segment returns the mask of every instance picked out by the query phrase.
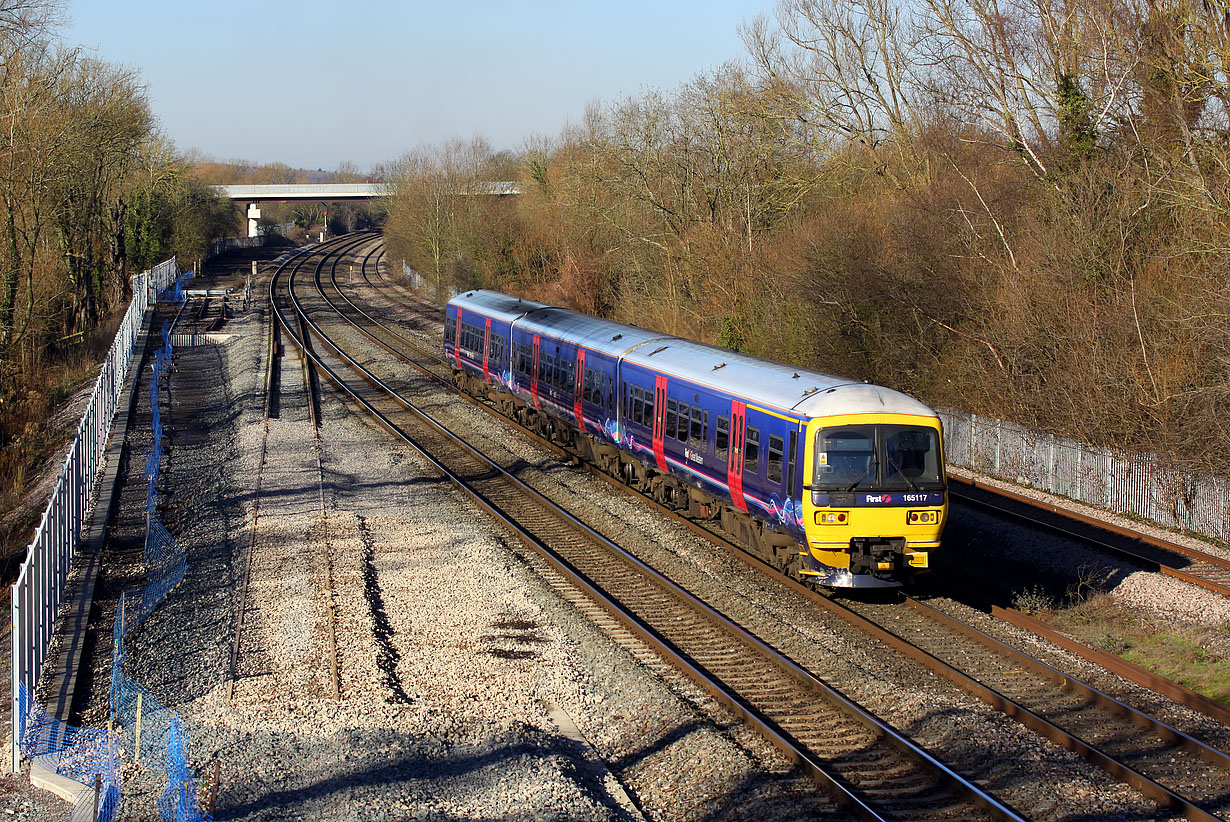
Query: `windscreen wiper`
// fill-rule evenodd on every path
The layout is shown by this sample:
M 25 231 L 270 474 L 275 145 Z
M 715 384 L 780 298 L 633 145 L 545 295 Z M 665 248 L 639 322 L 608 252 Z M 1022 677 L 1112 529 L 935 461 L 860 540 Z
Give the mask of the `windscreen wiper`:
M 905 481 L 911 490 L 918 491 L 919 487 L 906 476 L 902 467 L 895 462 L 892 458 L 886 458 L 889 465 L 896 470 L 897 474 Z
M 844 490 L 847 492 L 853 491 L 855 487 L 859 485 L 872 471 L 875 466 L 874 462 L 873 464 L 868 466 L 853 482 L 853 483 Z

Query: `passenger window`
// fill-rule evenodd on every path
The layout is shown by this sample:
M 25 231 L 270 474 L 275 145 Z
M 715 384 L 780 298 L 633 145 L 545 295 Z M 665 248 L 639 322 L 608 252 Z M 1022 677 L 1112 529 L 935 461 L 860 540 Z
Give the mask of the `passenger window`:
M 668 399 L 666 409 L 666 436 L 674 437 L 677 423 L 677 401 L 674 399 Z
M 716 419 L 715 450 L 716 456 L 725 462 L 728 458 L 729 438 L 729 419 L 719 415 Z
M 703 428 L 702 411 L 698 406 L 691 409 L 691 430 L 689 443 L 692 448 L 698 449 L 702 448 L 702 432 Z
M 744 448 L 744 472 L 759 473 L 759 443 L 760 433 L 758 429 L 749 426 L 746 428 Z
M 455 324 L 456 322 L 455 317 L 446 317 L 444 332 L 444 340 L 447 342 L 452 342 L 455 335 Z
M 770 483 L 781 484 L 783 477 L 783 450 L 784 443 L 781 437 L 774 435 L 770 435 L 768 443 L 768 455 L 767 478 Z
M 639 424 L 644 424 L 645 412 L 645 402 L 643 389 L 638 386 L 633 388 L 633 412 L 632 416 L 634 421 Z
M 587 368 L 586 371 L 586 386 L 587 398 L 592 404 L 599 405 L 601 404 L 600 390 L 601 376 L 596 370 Z

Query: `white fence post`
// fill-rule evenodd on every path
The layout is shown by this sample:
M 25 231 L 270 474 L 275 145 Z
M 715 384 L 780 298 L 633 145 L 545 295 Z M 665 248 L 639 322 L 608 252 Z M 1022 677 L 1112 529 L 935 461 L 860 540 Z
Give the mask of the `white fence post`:
M 1230 478 L 1180 473 L 1176 478 L 1161 469 L 1157 455 L 1116 453 L 1112 448 L 1096 448 L 1058 437 L 1051 433 L 1047 435 L 1045 490 L 1098 506 L 1097 492 L 1105 493 L 1100 505 L 1110 511 L 1128 512 L 1165 526 L 1188 528 L 1213 539 L 1230 540 L 1230 503 L 1223 489 L 1230 487 Z M 949 446 L 959 442 L 966 446 L 946 448 L 946 460 L 953 465 L 980 472 L 988 472 L 1006 481 L 1015 482 L 1019 473 L 1028 475 L 1027 466 L 1016 465 L 1014 459 L 1004 460 L 1001 451 L 1004 425 L 998 419 L 993 429 L 988 424 L 979 428 L 977 415 L 944 409 L 937 412 L 946 420 L 945 435 Z M 1173 486 L 1194 486 L 1191 505 L 1184 505 L 1184 516 L 1172 523 L 1170 512 L 1158 503 L 1159 490 Z M 958 414 L 968 421 L 968 434 L 962 438 L 956 431 Z M 1042 435 L 1020 428 L 1020 436 L 1040 441 Z M 1036 447 L 1032 452 L 1035 462 L 1044 458 Z M 1088 479 L 1083 476 L 1086 469 L 1091 473 Z
M 101 368 L 95 386 L 53 492 L 18 573 L 17 581 L 11 586 L 11 684 L 12 728 L 11 769 L 18 773 L 21 763 L 21 734 L 24 723 L 20 700 L 22 690 L 33 699 L 55 626 L 55 616 L 63 594 L 72 560 L 83 534 L 87 517 L 92 514 L 92 487 L 103 464 L 111 426 L 146 309 L 151 305 L 150 290 L 178 276 L 178 262 L 173 258 L 133 278 L 133 297 Z

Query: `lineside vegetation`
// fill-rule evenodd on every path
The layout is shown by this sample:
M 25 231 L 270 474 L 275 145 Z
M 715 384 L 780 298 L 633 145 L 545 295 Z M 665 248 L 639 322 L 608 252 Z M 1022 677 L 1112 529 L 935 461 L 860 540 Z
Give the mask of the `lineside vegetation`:
M 1230 9 L 1225 0 L 1094 0 L 1090 2 L 943 0 L 782 0 L 774 17 L 744 26 L 747 57 L 678 87 L 591 107 L 558 137 L 529 139 L 518 152 L 495 152 L 481 139 L 418 149 L 382 171 L 398 192 L 387 205 L 390 259 L 402 259 L 441 288 L 492 287 L 781 360 L 889 385 L 938 404 L 1017 421 L 1091 443 L 1161 453 L 1188 467 L 1230 474 L 1230 119 Z M 475 181 L 519 179 L 521 197 L 468 197 Z
M 0 267 L 0 540 L 6 558 L 28 538 L 30 511 L 15 506 L 28 491 L 37 462 L 50 456 L 75 428 L 77 419 L 49 425 L 53 410 L 74 387 L 90 377 L 109 346 L 119 316 L 131 298 L 131 276 L 175 254 L 188 261 L 200 257 L 212 240 L 236 233 L 238 214 L 191 173 L 191 166 L 157 130 L 144 89 L 135 73 L 61 45 L 55 36 L 64 11 L 59 0 L 0 0 Z

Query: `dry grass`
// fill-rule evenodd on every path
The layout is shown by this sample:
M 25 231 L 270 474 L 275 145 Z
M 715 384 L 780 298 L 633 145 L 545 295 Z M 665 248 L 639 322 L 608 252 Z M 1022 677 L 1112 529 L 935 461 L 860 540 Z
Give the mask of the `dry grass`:
M 1091 593 L 1065 608 L 1054 609 L 1042 615 L 1056 628 L 1086 644 L 1114 654 L 1222 703 L 1230 705 L 1230 624 L 1214 627 L 1166 623 L 1128 608 L 1114 595 L 1103 593 Z

